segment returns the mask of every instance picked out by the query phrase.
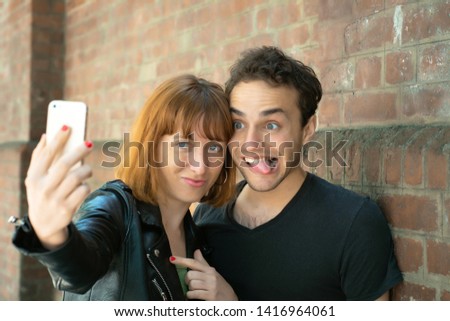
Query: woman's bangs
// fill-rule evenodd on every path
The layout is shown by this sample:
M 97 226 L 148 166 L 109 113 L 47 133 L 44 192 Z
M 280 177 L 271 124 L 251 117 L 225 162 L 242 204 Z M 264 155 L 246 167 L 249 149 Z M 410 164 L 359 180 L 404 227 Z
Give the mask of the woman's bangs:
M 204 134 L 204 136 L 212 140 L 221 141 L 226 143 L 230 140 L 233 133 L 230 129 L 232 128 L 231 117 L 226 118 L 222 111 L 218 108 L 216 109 L 210 110 L 202 115 L 201 123 L 199 122 L 199 128 Z
M 180 109 L 175 120 L 175 128 L 182 131 L 180 133 L 183 137 L 187 137 L 195 132 L 198 134 L 211 140 L 227 142 L 231 137 L 232 133 L 229 129 L 231 125 L 224 123 L 224 116 L 218 107 L 217 109 L 210 108 L 200 108 L 199 106 L 191 105 Z

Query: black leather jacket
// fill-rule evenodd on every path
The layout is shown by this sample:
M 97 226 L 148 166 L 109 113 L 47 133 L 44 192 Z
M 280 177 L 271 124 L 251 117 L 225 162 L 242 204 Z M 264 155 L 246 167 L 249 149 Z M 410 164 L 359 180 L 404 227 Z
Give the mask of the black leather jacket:
M 34 257 L 47 267 L 51 275 L 55 288 L 64 291 L 64 300 L 185 300 L 178 275 L 175 266 L 168 261 L 171 254 L 168 240 L 163 227 L 159 207 L 135 200 L 127 186 L 119 180 L 107 183 L 90 195 L 83 203 L 76 215 L 75 223 L 69 225 L 69 239 L 60 249 L 49 251 L 43 248 L 26 218 L 24 224 L 17 229 L 13 239 L 15 246 L 23 253 Z M 184 219 L 187 251 L 187 257 L 192 257 L 195 249 L 206 250 L 199 240 L 199 234 L 188 211 Z

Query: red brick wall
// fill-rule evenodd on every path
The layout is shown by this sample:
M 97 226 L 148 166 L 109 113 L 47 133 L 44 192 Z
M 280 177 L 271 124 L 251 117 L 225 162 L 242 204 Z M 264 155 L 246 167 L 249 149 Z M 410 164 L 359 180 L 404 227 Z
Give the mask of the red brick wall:
M 439 124 L 415 124 L 369 127 L 346 129 L 323 129 L 316 133 L 316 140 L 324 146 L 322 150 L 311 149 L 308 156 L 310 161 L 327 160 L 326 154 L 339 147 L 339 142 L 346 142 L 339 153 L 347 166 L 339 166 L 336 157 L 328 167 L 323 165 L 310 170 L 335 183 L 370 196 L 380 205 L 393 231 L 395 248 L 399 266 L 405 277 L 405 282 L 393 290 L 393 300 L 448 300 L 448 287 L 450 271 L 450 227 L 449 223 L 450 213 L 449 172 L 450 158 L 450 124 Z M 331 135 L 326 138 L 326 131 Z
M 27 170 L 31 151 L 36 141 L 45 129 L 47 103 L 51 99 L 62 98 L 63 80 L 63 51 L 64 41 L 63 37 L 65 6 L 63 1 L 11 1 L 0 1 L 0 91 L 2 95 L 0 113 L 0 197 L 2 201 L 0 207 L 0 241 L 1 245 L 0 266 L 0 281 L 2 285 L 0 292 L 0 299 L 47 300 L 54 298 L 53 289 L 47 270 L 35 260 L 21 256 L 11 245 L 12 227 L 6 223 L 9 215 L 22 216 L 27 212 L 27 206 L 23 181 Z
M 0 123 L 0 143 L 12 141 L 28 140 L 30 96 L 31 80 L 29 76 L 31 65 L 31 20 L 32 16 L 31 11 L 31 1 L 0 1 L 0 90 L 1 94 Z
M 31 1 L 13 2 L 4 3 L 4 1 L 0 3 L 0 91 L 1 95 L 0 122 L 0 241 L 0 281 L 3 286 L 0 289 L 0 299 L 19 299 L 21 271 L 20 255 L 10 246 L 11 230 L 7 223 L 8 215 L 20 213 L 21 203 L 20 183 L 21 179 L 21 156 L 23 152 L 23 145 L 17 141 L 26 141 L 29 123 L 28 118 L 28 108 L 30 100 L 29 94 L 31 83 L 28 75 L 31 63 Z
M 414 1 L 404 0 L 289 0 L 282 1 L 240 0 L 195 1 L 55 0 L 16 1 L 5 0 L 0 2 L 0 91 L 4 97 L 0 111 L 0 150 L 6 154 L 19 141 L 34 141 L 43 129 L 46 103 L 54 98 L 83 100 L 89 104 L 88 137 L 95 141 L 96 153 L 87 160 L 96 169 L 91 184 L 94 188 L 113 175 L 111 171 L 101 167 L 101 145 L 108 140 L 120 140 L 151 90 L 164 79 L 180 73 L 191 72 L 221 83 L 226 79 L 228 68 L 242 50 L 257 45 L 277 45 L 315 69 L 323 85 L 325 94 L 319 110 L 320 128 L 318 139 L 329 129 L 335 136 L 350 141 L 343 150 L 350 167 L 319 167 L 316 172 L 332 181 L 371 195 L 380 203 L 393 230 L 399 259 L 406 281 L 394 291 L 394 299 L 450 300 L 449 232 L 450 200 L 449 180 L 450 174 L 448 148 L 450 115 L 448 50 L 450 41 L 449 3 L 445 0 Z M 18 299 L 18 280 L 0 273 L 0 282 L 7 285 L 8 293 L 0 293 L 0 299 Z M 0 186 L 10 185 L 9 173 L 20 173 L 20 168 L 1 159 Z M 0 217 L 19 212 L 24 215 L 25 209 L 4 203 Z M 0 222 L 1 241 L 8 245 L 11 227 Z M 6 246 L 15 263 L 20 259 Z M 17 192 L 23 197 L 23 189 L 17 188 Z M 62 16 L 64 27 L 60 27 Z

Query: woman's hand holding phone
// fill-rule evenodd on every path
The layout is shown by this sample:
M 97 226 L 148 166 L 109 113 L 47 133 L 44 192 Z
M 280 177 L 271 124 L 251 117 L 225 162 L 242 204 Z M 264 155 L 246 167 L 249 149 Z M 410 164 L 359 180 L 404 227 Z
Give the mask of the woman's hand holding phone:
M 47 142 L 46 135 L 43 135 L 33 153 L 25 182 L 29 209 L 28 216 L 35 232 L 44 247 L 50 250 L 60 247 L 68 239 L 68 231 L 67 227 L 70 223 L 77 208 L 90 192 L 89 186 L 83 182 L 93 174 L 89 165 L 76 166 L 92 151 L 92 142 L 85 142 L 61 155 L 61 152 L 64 148 L 71 134 L 71 129 L 67 126 L 63 126 L 51 142 Z

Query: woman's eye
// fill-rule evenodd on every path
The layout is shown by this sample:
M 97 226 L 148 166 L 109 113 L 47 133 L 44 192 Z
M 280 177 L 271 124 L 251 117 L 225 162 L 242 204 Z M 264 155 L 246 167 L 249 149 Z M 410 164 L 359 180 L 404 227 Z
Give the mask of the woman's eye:
M 210 145 L 208 149 L 210 151 L 208 152 L 215 153 L 220 153 L 222 150 L 222 146 L 219 144 L 214 144 Z
M 186 141 L 187 142 L 178 142 L 176 143 L 176 147 L 181 148 L 189 148 L 190 143 Z
M 238 121 L 234 121 L 233 124 L 234 129 L 237 130 L 242 129 L 244 127 L 242 123 L 243 122 Z
M 267 129 L 270 130 L 275 130 L 279 128 L 278 124 L 271 122 L 272 123 L 268 123 L 266 126 Z

